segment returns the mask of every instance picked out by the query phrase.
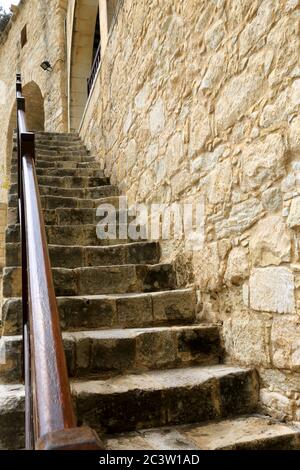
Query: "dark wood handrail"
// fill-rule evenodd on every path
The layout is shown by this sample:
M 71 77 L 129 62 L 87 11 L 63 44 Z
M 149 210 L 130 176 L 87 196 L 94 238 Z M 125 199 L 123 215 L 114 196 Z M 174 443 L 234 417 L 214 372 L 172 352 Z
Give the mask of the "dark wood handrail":
M 87 450 L 104 448 L 96 433 L 88 427 L 77 428 L 74 413 L 60 326 L 59 317 L 49 256 L 44 222 L 35 167 L 35 134 L 27 131 L 25 108 L 25 100 L 22 94 L 21 76 L 17 75 L 16 89 L 17 93 L 18 155 L 18 178 L 19 218 L 21 229 L 22 261 L 23 340 L 25 391 L 25 423 L 26 449 L 67 450 L 74 450 L 78 449 Z

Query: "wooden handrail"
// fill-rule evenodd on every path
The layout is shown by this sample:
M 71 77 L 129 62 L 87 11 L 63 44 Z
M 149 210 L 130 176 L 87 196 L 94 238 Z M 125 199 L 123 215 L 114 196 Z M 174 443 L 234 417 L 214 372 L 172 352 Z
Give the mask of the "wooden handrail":
M 17 94 L 18 158 L 18 177 L 19 219 L 21 230 L 22 262 L 23 341 L 25 390 L 25 429 L 27 449 L 48 450 L 83 450 L 104 449 L 95 431 L 87 427 L 77 428 L 74 413 L 61 332 L 57 305 L 48 250 L 47 241 L 35 167 L 35 135 L 26 128 L 25 100 L 22 94 L 21 77 L 18 73 L 16 86 Z

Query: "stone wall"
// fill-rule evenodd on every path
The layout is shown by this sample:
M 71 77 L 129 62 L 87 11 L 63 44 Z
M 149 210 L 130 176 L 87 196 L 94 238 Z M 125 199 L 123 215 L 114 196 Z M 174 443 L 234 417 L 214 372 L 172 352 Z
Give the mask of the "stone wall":
M 299 24 L 300 13 L 299 0 L 202 0 L 125 0 L 120 2 L 120 10 L 110 36 L 98 75 L 83 118 L 80 133 L 85 142 L 98 157 L 108 176 L 132 202 L 156 202 L 195 201 L 205 196 L 205 243 L 200 251 L 187 251 L 185 240 L 163 244 L 163 258 L 177 260 L 182 285 L 195 282 L 199 290 L 199 319 L 221 321 L 228 362 L 255 366 L 261 371 L 261 404 L 275 415 L 300 420 L 300 276 L 299 240 L 300 216 L 299 174 L 300 166 L 300 112 Z
M 0 201 L 6 202 L 7 172 L 11 155 L 11 148 L 12 132 L 16 125 L 15 114 L 15 77 L 17 72 L 21 72 L 24 87 L 28 86 L 32 91 L 35 87 L 41 94 L 44 104 L 44 127 L 48 130 L 63 131 L 67 129 L 67 121 L 66 54 L 64 30 L 64 20 L 66 16 L 66 0 L 59 0 L 47 2 L 47 9 L 43 0 L 22 0 L 18 7 L 14 6 L 14 15 L 4 34 L 0 37 L 0 114 L 1 118 L 0 135 Z M 54 69 L 51 73 L 42 70 L 40 64 L 47 59 Z M 27 104 L 29 109 L 35 109 L 35 96 L 29 93 Z M 21 31 L 26 26 L 27 32 L 27 43 L 21 48 Z

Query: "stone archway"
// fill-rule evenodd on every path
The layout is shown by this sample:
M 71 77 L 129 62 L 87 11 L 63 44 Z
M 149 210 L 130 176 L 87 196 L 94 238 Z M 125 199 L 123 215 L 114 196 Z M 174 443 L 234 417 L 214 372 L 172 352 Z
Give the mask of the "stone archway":
M 29 130 L 34 131 L 44 131 L 45 114 L 44 113 L 44 99 L 42 95 L 41 91 L 38 85 L 33 81 L 31 81 L 24 86 L 22 93 L 25 98 L 26 102 L 26 114 L 27 126 Z M 13 133 L 17 126 L 16 121 L 16 104 L 14 103 L 11 110 L 10 115 L 9 123 L 7 132 L 6 165 L 6 174 L 9 178 L 10 169 L 10 165 L 12 153 Z
M 99 10 L 99 0 L 77 0 L 75 9 L 73 31 L 71 56 L 70 71 L 69 109 L 69 124 L 70 130 L 77 130 L 79 127 L 88 96 L 87 89 L 87 80 L 90 76 L 93 59 L 93 55 L 95 48 L 95 33 L 97 18 Z

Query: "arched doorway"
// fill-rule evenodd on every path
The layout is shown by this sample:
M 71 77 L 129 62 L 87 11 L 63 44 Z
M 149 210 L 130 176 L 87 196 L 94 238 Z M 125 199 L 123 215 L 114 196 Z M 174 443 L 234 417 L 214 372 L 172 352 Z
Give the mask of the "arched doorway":
M 27 126 L 29 130 L 34 131 L 44 131 L 44 124 L 45 120 L 44 109 L 44 100 L 40 88 L 33 80 L 24 86 L 22 93 L 25 98 L 26 102 L 26 114 Z M 6 174 L 9 178 L 10 170 L 10 164 L 12 155 L 13 133 L 17 126 L 16 117 L 16 103 L 14 103 L 11 110 L 9 123 L 7 133 L 6 156 Z
M 71 55 L 70 72 L 69 121 L 70 131 L 78 130 L 80 124 L 88 96 L 87 82 L 90 75 L 94 58 L 100 44 L 100 30 L 99 7 L 99 0 L 90 0 L 88 3 L 83 0 L 77 0 L 75 9 Z

